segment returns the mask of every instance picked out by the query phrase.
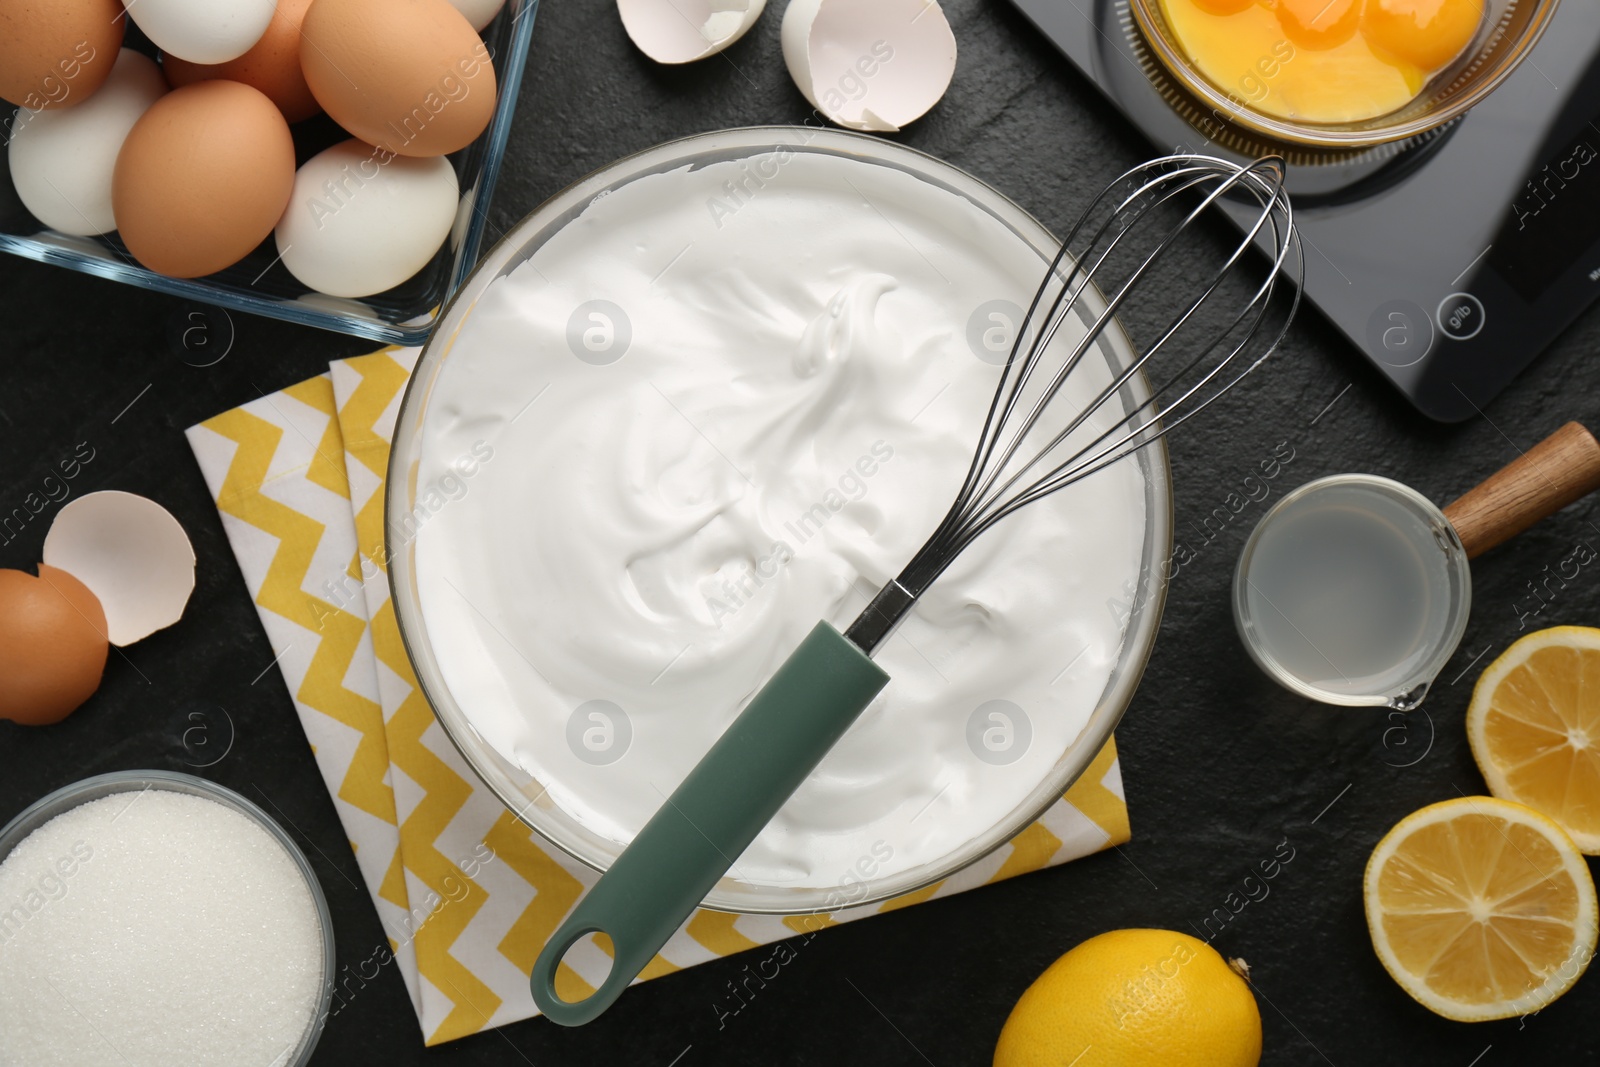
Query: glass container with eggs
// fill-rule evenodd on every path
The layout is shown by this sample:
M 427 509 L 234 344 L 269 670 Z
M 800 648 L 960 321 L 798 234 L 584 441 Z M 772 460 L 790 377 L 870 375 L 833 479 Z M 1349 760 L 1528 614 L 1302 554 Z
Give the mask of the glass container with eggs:
M 0 136 L 7 164 L 0 167 L 0 250 L 215 305 L 395 343 L 419 343 L 477 258 L 526 57 L 537 0 L 419 0 L 399 16 L 381 0 L 59 0 L 47 4 L 0 0 Z
M 1554 11 L 1558 0 L 1129 0 L 1141 34 L 1159 61 L 1221 121 L 1237 124 L 1280 141 L 1338 149 L 1400 141 L 1438 127 L 1463 114 L 1503 81 L 1535 44 Z

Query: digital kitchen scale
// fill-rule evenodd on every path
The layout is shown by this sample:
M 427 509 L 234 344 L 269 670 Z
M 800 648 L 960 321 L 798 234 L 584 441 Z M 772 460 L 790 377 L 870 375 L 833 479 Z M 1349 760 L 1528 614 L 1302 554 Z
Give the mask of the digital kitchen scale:
M 1012 0 L 1155 144 L 1168 151 L 1202 151 L 1240 160 L 1275 152 L 1289 159 L 1289 186 L 1306 255 L 1305 293 L 1425 415 L 1446 422 L 1471 418 L 1600 294 L 1600 3 L 1578 0 L 1561 3 L 1537 46 L 1504 83 L 1467 115 L 1439 131 L 1398 144 L 1338 153 L 1274 143 L 1240 127 L 1223 124 L 1167 74 L 1141 37 L 1125 0 Z

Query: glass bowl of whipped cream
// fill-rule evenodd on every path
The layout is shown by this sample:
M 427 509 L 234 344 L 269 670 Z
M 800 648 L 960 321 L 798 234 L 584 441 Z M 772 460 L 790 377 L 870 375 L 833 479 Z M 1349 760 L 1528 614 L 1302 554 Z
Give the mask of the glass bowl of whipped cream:
M 819 617 L 845 626 L 935 529 L 966 472 L 996 380 L 1058 239 L 1017 204 L 961 170 L 915 151 L 862 134 L 771 126 L 700 134 L 625 158 L 561 192 L 511 229 L 443 313 L 398 411 L 386 500 L 391 583 L 398 621 L 420 684 L 443 727 L 487 787 L 552 847 L 604 871 Z M 970 866 L 1044 815 L 1056 836 L 1098 845 L 1105 833 L 1056 802 L 1106 746 L 1149 658 L 1171 569 L 1172 509 L 1167 453 L 1157 445 L 1006 520 L 969 548 L 875 656 L 893 680 L 705 900 L 708 907 L 751 914 L 833 911 L 922 889 Z M 1134 357 L 1121 328 L 1109 330 L 1067 391 L 1087 401 Z M 1124 412 L 1148 395 L 1142 376 L 1123 386 Z

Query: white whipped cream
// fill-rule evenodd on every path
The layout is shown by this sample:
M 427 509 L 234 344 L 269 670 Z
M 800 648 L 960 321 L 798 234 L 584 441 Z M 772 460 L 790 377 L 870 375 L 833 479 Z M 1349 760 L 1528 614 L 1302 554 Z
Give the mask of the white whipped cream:
M 620 843 L 632 837 L 820 617 L 843 629 L 936 528 L 964 477 L 1000 368 L 975 356 L 968 322 L 994 299 L 1026 305 L 1043 272 L 1040 257 L 1005 226 L 960 197 L 889 167 L 833 157 L 787 153 L 649 175 L 598 199 L 483 296 L 456 337 L 430 397 L 418 483 L 466 486 L 419 530 L 414 555 L 427 633 L 451 694 L 485 740 L 540 781 L 571 816 Z M 835 886 L 865 859 L 879 878 L 942 859 L 1002 821 L 1042 782 L 1085 725 L 1117 661 L 1144 536 L 1143 477 L 1126 461 L 1024 510 L 985 534 L 938 580 L 875 657 L 893 680 L 736 864 L 733 876 L 760 885 Z M 1075 411 L 1107 380 L 1094 353 L 1057 403 Z M 450 465 L 474 455 L 470 483 L 454 478 Z

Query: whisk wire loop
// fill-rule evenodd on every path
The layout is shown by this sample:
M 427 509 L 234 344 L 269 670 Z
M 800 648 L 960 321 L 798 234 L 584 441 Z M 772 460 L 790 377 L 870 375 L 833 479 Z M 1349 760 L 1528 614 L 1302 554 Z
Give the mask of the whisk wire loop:
M 1024 314 L 989 405 L 970 466 L 949 510 L 922 548 L 845 633 L 869 654 L 922 593 L 973 540 L 1014 511 L 1095 473 L 1162 438 L 1220 399 L 1277 350 L 1297 309 L 1304 264 L 1285 184 L 1285 160 L 1271 155 L 1246 165 L 1204 155 L 1172 155 L 1137 166 L 1097 196 L 1068 232 Z M 1177 307 L 1127 365 L 1115 368 L 1090 401 L 1055 425 L 1045 421 L 1064 386 L 1123 314 L 1159 301 Z M 1200 219 L 1223 199 L 1252 205 L 1237 245 L 1177 301 L 1166 289 L 1150 301 L 1157 273 Z M 1191 343 L 1192 328 L 1218 321 L 1200 313 L 1234 296 L 1252 247 L 1269 253 L 1260 282 L 1245 285 L 1223 328 Z M 1276 329 L 1266 328 L 1285 276 L 1291 275 L 1287 310 Z M 1117 417 L 1096 423 L 1095 416 L 1117 397 L 1131 397 Z M 1177 364 L 1154 388 L 1147 384 L 1158 355 L 1165 361 Z M 1080 336 L 1055 344 L 1070 317 L 1083 324 Z M 1137 246 L 1151 226 L 1157 229 L 1148 251 L 1140 255 Z
M 1057 371 L 1020 426 L 1015 429 L 998 463 L 994 465 L 974 496 L 980 503 L 977 513 L 983 512 L 1081 426 L 1098 408 L 1136 376 L 1167 340 L 1174 336 L 1223 281 L 1248 245 L 1242 243 L 1205 288 L 1132 365 L 1128 367 L 1027 462 L 996 489 L 992 483 L 1005 469 L 1085 353 L 1090 350 L 1139 282 L 1168 252 L 1184 229 L 1220 196 L 1224 195 L 1243 175 L 1243 171 L 1215 189 L 1169 230 L 1154 253 L 1146 258 L 1107 303 L 1089 329 Z M 1095 272 L 1150 209 L 1205 181 L 1205 175 L 1189 178 L 1151 203 L 1144 203 L 1086 271 L 1078 259 L 1052 304 L 1044 328 L 1022 362 L 1023 370 L 1008 390 L 1007 417 L 1016 397 L 1079 298 Z M 1053 261 L 1051 270 L 1024 319 L 1007 362 L 1007 370 L 1014 364 L 1040 296 L 1045 292 L 1075 234 L 1077 226 Z M 1101 227 L 1090 246 L 1091 250 L 1134 198 L 1129 197 Z M 1069 288 L 1074 275 L 1082 276 L 1076 288 Z M 1190 367 L 1204 357 L 1210 348 L 1197 354 Z M 1245 311 L 1230 325 L 1231 329 L 1247 311 Z

